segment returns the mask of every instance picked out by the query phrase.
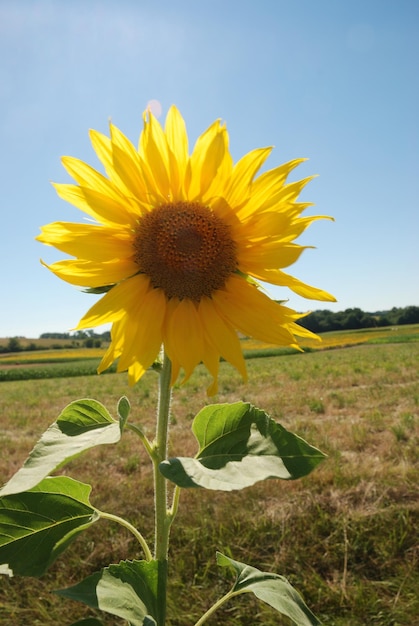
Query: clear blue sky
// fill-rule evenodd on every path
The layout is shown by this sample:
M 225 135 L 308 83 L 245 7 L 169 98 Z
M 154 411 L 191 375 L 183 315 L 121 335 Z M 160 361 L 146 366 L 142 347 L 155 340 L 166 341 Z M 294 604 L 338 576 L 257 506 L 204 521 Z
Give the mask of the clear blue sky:
M 305 301 L 278 287 L 269 291 L 274 298 L 289 298 L 289 305 L 300 311 L 319 308 L 339 310 L 355 306 L 371 311 L 419 303 L 419 0 L 181 0 L 137 1 L 55 0 L 0 0 L 0 68 L 1 276 L 0 336 L 38 337 L 41 332 L 71 330 L 95 299 L 60 281 L 38 263 L 41 256 L 49 263 L 64 255 L 33 240 L 41 225 L 54 221 L 82 221 L 84 215 L 57 197 L 49 181 L 69 182 L 60 163 L 60 155 L 70 154 L 98 166 L 88 140 L 88 128 L 107 132 L 109 118 L 136 143 L 142 124 L 141 113 L 152 98 L 161 102 L 164 116 L 172 102 L 182 110 L 192 141 L 217 118 L 227 121 L 234 160 L 253 148 L 274 144 L 268 167 L 302 155 L 311 159 L 297 169 L 298 175 L 320 174 L 305 190 L 303 198 L 316 202 L 310 212 L 333 215 L 336 222 L 316 222 L 300 241 L 318 248 L 306 251 L 291 271 L 301 279 L 336 294 L 338 304 Z

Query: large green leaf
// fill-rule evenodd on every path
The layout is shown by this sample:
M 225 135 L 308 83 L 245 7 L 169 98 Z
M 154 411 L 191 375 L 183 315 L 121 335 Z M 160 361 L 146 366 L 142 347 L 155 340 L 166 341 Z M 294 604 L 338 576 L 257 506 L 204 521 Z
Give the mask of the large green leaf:
M 254 407 L 248 403 L 239 402 L 231 404 L 210 405 L 201 410 L 194 420 L 192 429 L 199 445 L 199 450 L 195 458 L 181 457 L 169 459 L 160 464 L 160 470 L 165 477 L 182 487 L 201 487 L 212 489 L 229 491 L 250 486 L 259 481 L 269 478 L 296 479 L 308 474 L 325 458 L 324 454 L 274 421 L 263 411 Z
M 79 533 L 97 520 L 99 516 L 89 502 L 90 486 L 67 477 L 56 477 L 45 479 L 29 491 L 0 497 L 0 572 L 9 575 L 40 576 Z
M 164 623 L 164 608 L 158 600 L 158 592 L 159 576 L 166 577 L 167 562 L 133 560 L 135 561 L 122 561 L 116 565 L 111 565 L 88 577 L 77 585 L 55 592 L 64 597 L 83 602 L 92 608 L 96 608 L 127 620 L 133 626 L 154 626 L 158 623 Z
M 86 450 L 98 445 L 116 443 L 120 438 L 121 434 L 119 422 L 113 419 L 103 405 L 95 400 L 89 399 L 73 401 L 64 409 L 55 423 L 50 426 L 37 443 L 22 467 L 8 482 L 0 491 L 0 496 L 27 491 L 36 485 L 53 471 Z
M 231 567 L 235 570 L 237 577 L 232 592 L 251 592 L 259 599 L 263 601 L 275 609 L 282 614 L 290 618 L 293 622 L 299 626 L 316 626 L 321 625 L 319 621 L 305 604 L 299 594 L 284 577 L 273 573 L 263 572 L 258 569 L 232 559 L 218 552 L 217 555 L 217 563 L 221 566 L 226 566 Z

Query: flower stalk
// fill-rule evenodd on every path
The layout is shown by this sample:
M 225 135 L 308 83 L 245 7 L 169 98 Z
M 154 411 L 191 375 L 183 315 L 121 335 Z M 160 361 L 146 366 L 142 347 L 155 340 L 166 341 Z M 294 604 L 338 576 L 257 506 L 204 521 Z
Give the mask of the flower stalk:
M 171 362 L 165 352 L 159 380 L 159 392 L 156 431 L 156 437 L 152 454 L 154 477 L 155 503 L 155 533 L 154 556 L 161 566 L 158 584 L 158 600 L 163 614 L 162 623 L 157 626 L 164 626 L 165 620 L 165 611 L 167 591 L 167 563 L 170 527 L 172 520 L 172 516 L 168 510 L 167 495 L 167 481 L 159 471 L 159 464 L 167 458 L 167 451 L 171 396 Z

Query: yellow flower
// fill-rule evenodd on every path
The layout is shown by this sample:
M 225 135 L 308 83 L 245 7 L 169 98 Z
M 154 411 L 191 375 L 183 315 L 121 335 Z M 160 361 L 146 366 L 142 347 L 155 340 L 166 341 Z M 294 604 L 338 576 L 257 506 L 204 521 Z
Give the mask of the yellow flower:
M 38 240 L 74 257 L 48 266 L 58 277 L 72 284 L 106 293 L 82 318 L 76 329 L 86 329 L 112 322 L 111 343 L 99 367 L 100 373 L 118 359 L 118 371 L 128 370 L 130 384 L 134 384 L 152 364 L 163 345 L 173 365 L 172 384 L 183 368 L 185 381 L 202 361 L 215 379 L 208 393 L 215 393 L 220 356 L 230 362 L 246 378 L 246 369 L 237 332 L 269 343 L 299 347 L 295 336 L 314 336 L 295 322 L 301 315 L 270 299 L 259 289 L 256 280 L 287 287 L 303 297 L 332 301 L 334 296 L 303 283 L 281 270 L 296 261 L 304 248 L 293 242 L 317 217 L 299 217 L 308 204 L 297 202 L 298 195 L 310 178 L 287 184 L 286 177 L 303 159 L 294 160 L 255 177 L 272 148 L 254 149 L 234 164 L 230 154 L 226 127 L 217 120 L 198 139 L 190 156 L 185 122 L 177 109 L 171 106 L 163 128 L 150 112 L 145 113 L 138 151 L 115 125 L 110 124 L 110 138 L 96 131 L 89 132 L 93 147 L 106 172 L 107 177 L 76 158 L 64 157 L 61 162 L 78 184 L 55 184 L 58 195 L 83 211 L 95 221 L 82 224 L 56 222 L 43 227 Z

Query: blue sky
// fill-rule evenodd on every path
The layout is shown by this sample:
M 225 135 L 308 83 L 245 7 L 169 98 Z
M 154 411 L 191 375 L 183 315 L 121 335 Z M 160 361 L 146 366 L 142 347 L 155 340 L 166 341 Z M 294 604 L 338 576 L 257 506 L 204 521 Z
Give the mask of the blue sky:
M 150 100 L 160 101 L 164 116 L 172 102 L 182 111 L 192 141 L 218 117 L 227 122 L 234 161 L 252 148 L 275 145 L 268 167 L 302 156 L 310 159 L 297 169 L 297 176 L 320 175 L 305 189 L 303 198 L 316 204 L 309 212 L 335 216 L 335 222 L 321 221 L 313 224 L 299 242 L 317 247 L 306 251 L 291 271 L 298 278 L 336 294 L 338 304 L 306 301 L 283 289 L 270 289 L 271 296 L 289 300 L 289 306 L 301 311 L 319 308 L 338 310 L 357 306 L 368 312 L 419 303 L 419 2 L 415 0 L 226 0 L 94 1 L 0 0 L 0 151 L 2 239 L 0 265 L 3 294 L 0 312 L 0 336 L 38 337 L 41 332 L 71 330 L 95 299 L 60 281 L 39 264 L 40 257 L 51 263 L 64 255 L 33 240 L 41 225 L 54 221 L 83 221 L 83 214 L 57 197 L 49 181 L 69 182 L 59 160 L 66 153 L 98 166 L 87 136 L 90 127 L 107 133 L 109 118 L 136 143 L 142 124 L 141 114 Z

